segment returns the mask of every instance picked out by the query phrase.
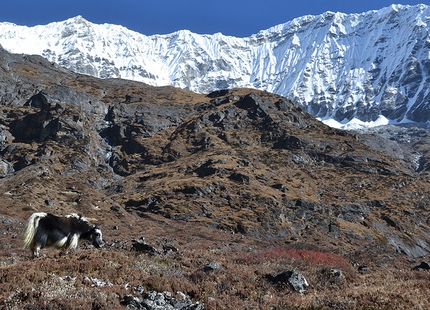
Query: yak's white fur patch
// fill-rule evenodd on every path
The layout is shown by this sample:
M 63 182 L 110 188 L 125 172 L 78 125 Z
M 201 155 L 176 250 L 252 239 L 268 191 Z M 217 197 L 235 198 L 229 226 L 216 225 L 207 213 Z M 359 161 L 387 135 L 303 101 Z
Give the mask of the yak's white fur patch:
M 64 247 L 64 246 L 66 243 L 68 238 L 66 237 L 68 236 L 65 237 L 62 239 L 56 242 L 54 245 L 56 248 L 60 248 Z
M 33 213 L 31 217 L 29 218 L 31 219 L 37 217 L 46 217 L 47 215 L 47 213 L 45 212 L 40 212 L 36 213 Z
M 98 233 L 100 237 L 101 241 L 102 239 L 102 233 L 100 229 L 95 229 L 95 233 Z
M 87 222 L 89 221 L 84 217 L 82 215 L 74 213 L 64 216 L 67 218 L 74 218 Z
M 70 239 L 70 245 L 69 243 L 68 249 L 72 249 L 73 250 L 77 248 L 79 239 L 79 235 L 78 234 L 74 234 L 70 237 L 71 241 Z
M 35 233 L 39 223 L 40 218 L 46 217 L 48 213 L 42 212 L 38 212 L 40 213 L 35 213 L 31 215 L 27 223 L 26 232 L 25 230 L 24 237 L 24 243 L 23 241 L 24 248 L 30 248 L 32 245 Z

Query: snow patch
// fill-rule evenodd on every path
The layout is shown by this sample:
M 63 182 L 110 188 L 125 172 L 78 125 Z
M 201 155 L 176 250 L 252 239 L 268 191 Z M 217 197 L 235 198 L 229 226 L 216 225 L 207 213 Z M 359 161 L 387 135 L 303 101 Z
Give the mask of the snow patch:
M 377 120 L 373 121 L 367 122 L 362 121 L 356 118 L 354 118 L 350 120 L 345 120 L 341 122 L 335 120 L 331 118 L 322 119 L 318 119 L 321 121 L 325 124 L 331 127 L 340 129 L 351 130 L 351 131 L 379 126 L 391 124 L 393 124 L 396 122 L 393 122 L 381 115 L 382 116 L 379 116 Z

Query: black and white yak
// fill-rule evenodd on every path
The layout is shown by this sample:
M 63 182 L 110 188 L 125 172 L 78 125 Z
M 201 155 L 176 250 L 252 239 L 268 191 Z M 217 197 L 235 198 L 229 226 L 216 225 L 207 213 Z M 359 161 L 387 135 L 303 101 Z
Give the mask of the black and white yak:
M 47 246 L 51 246 L 56 248 L 77 249 L 79 238 L 90 240 L 95 247 L 99 248 L 103 245 L 102 234 L 101 230 L 96 226 L 88 222 L 88 220 L 79 214 L 72 214 L 61 217 L 48 213 L 41 212 L 39 213 L 35 213 L 30 216 L 24 236 L 24 247 L 32 249 L 33 257 L 39 257 L 40 250 Z

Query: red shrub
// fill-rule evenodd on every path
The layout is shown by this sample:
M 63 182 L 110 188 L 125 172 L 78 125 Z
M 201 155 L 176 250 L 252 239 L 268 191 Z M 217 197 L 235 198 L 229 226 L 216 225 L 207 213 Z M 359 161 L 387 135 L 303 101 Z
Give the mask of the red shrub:
M 285 261 L 291 263 L 304 263 L 314 265 L 319 265 L 340 268 L 346 268 L 350 267 L 348 260 L 335 254 L 329 252 L 315 251 L 311 250 L 290 248 L 278 247 L 274 247 L 255 253 L 251 253 L 241 258 L 241 263 L 248 263 L 253 264 L 260 263 L 264 261 Z

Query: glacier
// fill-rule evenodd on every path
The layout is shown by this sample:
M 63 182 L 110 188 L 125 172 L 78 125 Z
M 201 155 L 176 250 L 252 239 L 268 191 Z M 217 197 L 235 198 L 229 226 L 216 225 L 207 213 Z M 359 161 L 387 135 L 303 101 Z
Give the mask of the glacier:
M 326 12 L 320 15 L 307 15 L 267 29 L 245 38 L 226 36 L 220 33 L 210 34 L 198 34 L 183 30 L 168 34 L 147 36 L 130 30 L 120 25 L 104 24 L 94 24 L 79 16 L 64 21 L 29 27 L 6 22 L 0 23 L 0 45 L 10 52 L 41 55 L 50 61 L 76 72 L 103 78 L 120 78 L 139 81 L 156 86 L 170 85 L 200 93 L 208 93 L 218 89 L 244 87 L 260 89 L 282 95 L 294 101 L 303 109 L 331 126 L 346 128 L 361 127 L 410 122 L 430 123 L 430 38 L 429 33 L 430 9 L 426 4 L 412 6 L 397 5 L 358 14 L 346 14 L 338 12 Z

